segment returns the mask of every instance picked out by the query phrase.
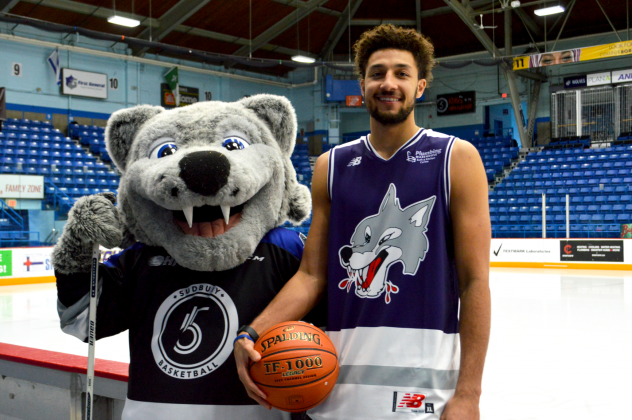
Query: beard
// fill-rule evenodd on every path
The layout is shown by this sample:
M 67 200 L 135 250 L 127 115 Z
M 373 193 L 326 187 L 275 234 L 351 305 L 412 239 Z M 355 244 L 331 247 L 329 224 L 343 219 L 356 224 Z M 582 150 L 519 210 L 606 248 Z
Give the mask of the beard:
M 404 104 L 397 113 L 393 114 L 379 111 L 375 102 L 371 103 L 368 101 L 366 101 L 366 106 L 370 116 L 378 122 L 383 125 L 396 125 L 401 123 L 405 121 L 414 109 L 414 101 L 408 105 Z M 415 98 L 417 93 L 417 88 L 415 91 Z

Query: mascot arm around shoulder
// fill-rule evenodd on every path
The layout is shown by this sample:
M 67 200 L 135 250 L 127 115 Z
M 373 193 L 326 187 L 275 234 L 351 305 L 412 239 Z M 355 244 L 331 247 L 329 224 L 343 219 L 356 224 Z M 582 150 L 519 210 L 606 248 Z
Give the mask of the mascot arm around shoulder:
M 287 413 L 266 410 L 248 397 L 237 375 L 231 348 L 238 328 L 256 317 L 298 269 L 303 249 L 303 235 L 278 227 L 287 220 L 298 224 L 310 215 L 311 203 L 308 188 L 298 183 L 290 158 L 296 137 L 296 114 L 286 98 L 270 95 L 256 95 L 233 103 L 205 102 L 167 111 L 156 106 L 138 106 L 113 113 L 105 132 L 108 152 L 122 174 L 117 199 L 108 193 L 80 198 L 70 211 L 65 229 L 52 254 L 58 289 L 58 308 L 63 332 L 87 340 L 91 243 L 126 249 L 99 266 L 97 339 L 129 330 L 131 356 L 127 399 L 123 419 L 170 419 L 178 417 L 193 419 L 239 418 L 262 419 L 286 418 Z

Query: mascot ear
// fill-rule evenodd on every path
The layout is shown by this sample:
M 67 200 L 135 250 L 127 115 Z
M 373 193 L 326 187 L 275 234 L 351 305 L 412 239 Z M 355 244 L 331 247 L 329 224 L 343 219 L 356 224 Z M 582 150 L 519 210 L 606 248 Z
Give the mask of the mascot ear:
M 296 138 L 297 126 L 297 120 L 295 112 L 289 100 L 281 96 L 265 94 L 257 94 L 239 101 L 243 106 L 253 111 L 258 117 L 264 121 L 279 144 L 280 149 L 287 157 L 291 154 L 294 148 Z
M 262 120 L 266 123 L 284 155 L 286 177 L 284 197 L 278 225 L 288 220 L 296 225 L 309 217 L 311 210 L 311 196 L 308 188 L 298 183 L 294 168 L 289 157 L 294 149 L 297 129 L 297 120 L 295 112 L 289 100 L 281 96 L 265 94 L 258 94 L 238 101 L 244 106 L 252 111 Z
M 307 186 L 299 184 L 296 180 L 296 176 L 292 167 L 292 175 L 295 179 L 289 179 L 286 186 L 288 190 L 289 194 L 287 202 L 287 219 L 293 224 L 298 225 L 309 217 L 312 209 L 311 203 L 311 195 Z
M 164 111 L 164 108 L 156 106 L 143 105 L 121 110 L 113 113 L 108 121 L 105 132 L 106 146 L 108 153 L 117 167 L 121 172 L 125 171 L 127 157 L 134 139 L 140 127 L 147 121 L 156 115 Z

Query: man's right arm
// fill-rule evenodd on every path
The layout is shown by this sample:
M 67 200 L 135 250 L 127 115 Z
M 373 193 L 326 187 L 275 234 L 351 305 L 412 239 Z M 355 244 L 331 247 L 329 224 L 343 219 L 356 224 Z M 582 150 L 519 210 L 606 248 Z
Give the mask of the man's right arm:
M 312 179 L 312 202 L 313 206 L 312 221 L 299 270 L 286 284 L 279 293 L 267 307 L 250 325 L 257 333 L 262 333 L 277 324 L 286 321 L 299 320 L 309 312 L 318 302 L 326 291 L 327 281 L 327 264 L 328 230 L 330 207 L 330 201 L 327 189 L 327 177 L 329 153 L 325 153 L 318 158 Z M 252 341 L 245 339 L 236 341 L 234 352 L 239 376 L 247 391 L 249 396 L 265 407 L 270 408 L 270 404 L 265 400 L 266 396 L 254 383 L 250 377 L 248 369 L 250 360 L 256 361 L 260 360 L 260 354 L 255 350 Z

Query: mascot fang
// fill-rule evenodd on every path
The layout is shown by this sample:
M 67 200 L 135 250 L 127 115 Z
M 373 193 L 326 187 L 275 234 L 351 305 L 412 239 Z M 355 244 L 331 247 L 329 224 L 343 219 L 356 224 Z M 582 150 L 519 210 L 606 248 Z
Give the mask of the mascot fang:
M 287 413 L 266 410 L 248 397 L 236 373 L 231 346 L 240 325 L 248 323 L 260 313 L 298 269 L 305 237 L 293 231 L 277 227 L 288 220 L 298 224 L 309 216 L 311 205 L 308 188 L 298 183 L 290 158 L 296 137 L 296 114 L 286 98 L 270 95 L 256 95 L 234 103 L 204 102 L 168 111 L 160 107 L 140 106 L 115 112 L 107 123 L 106 138 L 108 152 L 122 174 L 116 207 L 113 193 L 81 197 L 69 212 L 68 221 L 52 255 L 58 287 L 58 309 L 63 331 L 85 341 L 88 335 L 88 293 L 92 243 L 126 249 L 99 266 L 97 322 L 97 339 L 129 330 L 130 360 L 128 393 L 122 419 L 170 419 L 178 417 L 193 419 L 288 419 Z

